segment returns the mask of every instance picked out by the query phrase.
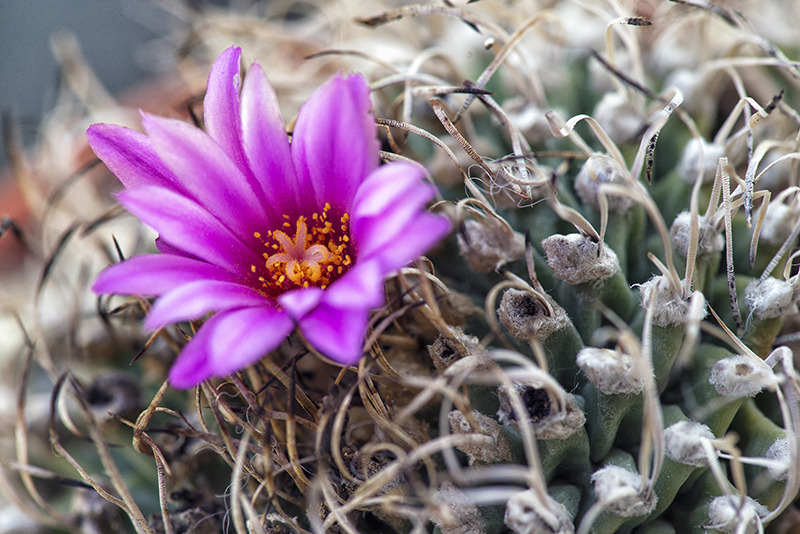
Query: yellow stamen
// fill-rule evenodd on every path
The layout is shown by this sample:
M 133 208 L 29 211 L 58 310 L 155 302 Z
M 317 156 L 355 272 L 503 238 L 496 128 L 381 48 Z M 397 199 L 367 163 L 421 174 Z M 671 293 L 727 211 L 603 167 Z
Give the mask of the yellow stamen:
M 295 288 L 319 287 L 325 289 L 352 265 L 348 222 L 350 218 L 348 213 L 336 218 L 342 223 L 336 226 L 327 219 L 332 206 L 326 203 L 321 212 L 311 214 L 310 217 L 301 216 L 296 219 L 294 227 L 294 235 L 291 235 L 291 218 L 284 214 L 280 229 L 267 231 L 263 244 L 270 252 L 262 254 L 265 260 L 263 268 L 266 272 L 258 279 L 264 291 L 273 297 Z M 256 231 L 253 236 L 260 239 L 262 234 Z M 251 271 L 255 273 L 259 270 L 253 264 Z

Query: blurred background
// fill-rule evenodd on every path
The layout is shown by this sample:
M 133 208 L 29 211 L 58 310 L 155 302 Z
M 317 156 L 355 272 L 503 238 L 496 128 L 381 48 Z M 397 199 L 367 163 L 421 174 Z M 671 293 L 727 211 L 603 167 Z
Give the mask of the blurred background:
M 143 78 L 162 66 L 146 65 L 147 45 L 166 29 L 169 22 L 164 16 L 164 11 L 151 2 L 107 0 L 0 0 L 0 111 L 4 115 L 11 114 L 18 119 L 25 144 L 29 145 L 34 139 L 36 128 L 44 114 L 54 107 L 59 81 L 59 68 L 52 49 L 51 38 L 60 33 L 69 32 L 76 37 L 84 55 L 104 86 L 113 94 Z M 0 167 L 4 167 L 7 160 L 5 150 L 0 157 Z

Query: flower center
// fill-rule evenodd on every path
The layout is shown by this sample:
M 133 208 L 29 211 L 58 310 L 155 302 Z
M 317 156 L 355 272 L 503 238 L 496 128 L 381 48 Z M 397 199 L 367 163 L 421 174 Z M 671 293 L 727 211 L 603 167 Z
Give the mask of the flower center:
M 260 275 L 258 279 L 264 291 L 270 296 L 275 297 L 284 292 L 301 287 L 319 287 L 324 289 L 343 274 L 353 262 L 349 245 L 349 214 L 342 215 L 336 223 L 329 220 L 331 208 L 330 204 L 326 203 L 321 213 L 313 213 L 310 218 L 303 216 L 297 218 L 294 231 L 294 237 L 290 237 L 292 226 L 289 215 L 284 215 L 285 220 L 281 229 L 268 231 L 263 242 L 269 252 L 262 254 L 265 259 L 264 269 L 258 269 L 256 265 L 251 265 L 251 271 Z M 262 234 L 255 232 L 254 237 L 262 240 Z

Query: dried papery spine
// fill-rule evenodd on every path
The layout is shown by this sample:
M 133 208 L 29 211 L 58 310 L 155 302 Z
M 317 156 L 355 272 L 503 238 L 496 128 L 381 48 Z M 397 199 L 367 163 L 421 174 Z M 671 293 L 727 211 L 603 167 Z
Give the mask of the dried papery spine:
M 633 394 L 638 394 L 642 392 L 644 387 L 644 372 L 631 355 L 625 353 L 618 349 L 604 349 L 592 347 L 587 347 L 578 352 L 577 363 L 580 368 L 587 376 L 590 382 L 601 392 L 608 395 Z
M 508 440 L 503 434 L 497 421 L 477 411 L 473 411 L 472 415 L 479 425 L 478 429 L 473 429 L 468 419 L 458 409 L 447 414 L 451 432 L 455 434 L 470 434 L 475 433 L 488 436 L 493 440 L 489 446 L 481 443 L 470 444 L 466 443 L 456 447 L 469 456 L 469 465 L 494 464 L 502 462 L 510 462 L 512 459 L 510 446 Z
M 523 166 L 517 166 L 501 165 L 494 173 L 492 177 L 488 178 L 489 183 L 484 186 L 488 188 L 489 195 L 498 208 L 511 209 L 530 207 L 531 204 L 545 196 L 545 190 L 548 185 L 547 177 L 536 179 L 532 178 L 528 169 Z
M 507 501 L 504 521 L 506 526 L 516 534 L 574 534 L 574 526 L 565 506 L 548 495 L 546 502 L 542 502 L 538 493 L 533 490 L 527 490 L 514 495 Z
M 647 11 L 652 27 L 622 4 L 557 0 L 546 2 L 467 1 L 406 5 L 366 19 L 389 5 L 341 0 L 335 4 L 290 2 L 248 20 L 226 9 L 194 10 L 178 57 L 180 73 L 202 72 L 221 42 L 243 40 L 246 54 L 267 64 L 286 117 L 296 116 L 299 103 L 333 71 L 364 73 L 379 130 L 381 162 L 402 161 L 424 168 L 440 202 L 432 209 L 449 215 L 457 234 L 423 260 L 400 265 L 371 310 L 364 355 L 353 366 L 335 367 L 321 361 L 297 335 L 237 375 L 208 382 L 197 396 L 175 392 L 158 396 L 134 428 L 134 449 L 155 452 L 162 520 L 133 520 L 141 532 L 194 529 L 197 510 L 214 516 L 196 526 L 221 531 L 224 503 L 211 492 L 182 513 L 167 507 L 167 485 L 207 487 L 206 453 L 217 455 L 234 469 L 232 517 L 237 532 L 439 533 L 572 532 L 579 522 L 582 534 L 686 532 L 713 524 L 705 515 L 713 495 L 747 493 L 772 511 L 760 516 L 765 526 L 794 503 L 800 482 L 796 376 L 785 355 L 766 358 L 775 381 L 754 362 L 732 370 L 771 389 L 753 398 L 728 395 L 718 361 L 732 357 L 720 332 L 731 320 L 704 323 L 706 296 L 719 312 L 721 230 L 726 222 L 731 282 L 764 273 L 760 287 L 785 279 L 778 293 L 744 295 L 751 309 L 738 352 L 770 353 L 779 324 L 793 336 L 794 299 L 797 202 L 797 68 L 778 48 L 798 49 L 792 9 L 778 9 L 775 1 L 731 6 L 702 0 Z M 58 368 L 126 367 L 132 346 L 148 346 L 136 379 L 148 392 L 200 323 L 162 330 L 147 342 L 138 335 L 138 298 L 113 311 L 103 299 L 100 318 L 114 349 L 95 346 L 97 329 L 79 286 L 71 287 L 73 268 L 133 254 L 142 242 L 140 230 L 120 232 L 131 220 L 100 221 L 59 228 L 66 207 L 97 196 L 95 180 L 64 176 L 43 165 L 47 180 L 29 182 L 23 151 L 11 141 L 15 181 L 26 185 L 42 218 L 42 242 L 15 221 L 0 221 L 0 248 L 23 233 L 33 252 L 25 260 L 47 260 L 33 330 L 27 313 L 20 314 L 35 354 L 55 381 Z M 26 421 L 42 419 L 33 403 L 17 412 L 17 459 L 0 470 L 0 493 L 25 484 L 24 510 L 64 528 L 96 527 L 88 506 L 60 514 L 37 490 L 85 491 L 30 478 L 48 445 Z M 615 252 L 620 271 L 571 285 L 555 279 L 540 260 L 541 246 L 530 247 L 529 283 L 521 281 L 522 233 L 529 229 L 537 243 L 571 225 L 601 249 Z M 608 464 L 621 466 L 641 482 L 617 485 L 611 501 L 658 498 L 651 512 L 625 518 L 604 507 L 593 518 L 591 473 Z M 217 109 L 216 115 L 243 117 L 222 140 L 214 131 L 214 109 L 162 100 L 132 107 L 167 107 L 181 116 L 187 108 L 212 130 L 209 145 L 251 146 L 263 132 L 252 132 L 252 113 Z M 63 78 L 77 89 L 60 102 L 78 102 L 87 111 L 131 114 L 81 85 L 86 68 L 67 68 Z M 54 408 L 53 444 L 62 455 L 86 443 L 63 413 Z M 91 118 L 84 115 L 44 134 L 45 144 L 69 146 Z M 236 85 L 234 68 L 223 103 L 244 110 L 265 95 Z M 719 527 L 745 532 L 753 527 L 737 501 Z M 587 422 L 568 434 L 548 419 L 583 412 Z M 602 62 L 613 75 L 599 93 L 592 88 L 591 69 Z M 510 427 L 496 422 L 499 383 L 516 409 L 501 415 Z M 400 200 L 374 216 L 391 226 L 404 216 Z M 152 487 L 136 483 L 124 505 L 152 500 Z M 647 252 L 661 250 L 655 239 L 668 235 L 663 223 L 683 211 L 674 224 L 659 259 L 649 262 Z M 301 152 L 302 129 L 290 122 L 285 147 Z M 112 433 L 121 420 L 109 418 L 95 444 L 119 442 Z M 689 75 L 686 107 L 667 81 Z M 352 332 L 346 311 L 330 340 L 333 346 Z M 303 199 L 321 195 L 286 177 L 284 185 Z M 81 304 L 68 314 L 48 293 L 63 293 Z M 643 308 L 630 285 L 646 281 L 661 270 L 657 287 L 642 286 Z M 673 248 L 688 257 L 683 281 L 670 258 Z M 402 242 L 388 230 L 374 241 L 388 251 Z M 315 113 L 312 130 L 326 138 L 326 113 Z M 756 258 L 759 219 L 738 217 L 739 207 L 765 218 Z M 169 175 L 143 164 L 136 180 Z M 60 152 L 47 158 L 61 168 L 77 158 Z M 698 204 L 711 192 L 713 209 L 699 218 Z M 514 359 L 496 359 L 499 345 L 515 347 Z M 131 471 L 121 462 L 111 476 L 118 485 Z M 232 342 L 224 358 L 240 356 L 245 346 Z M 384 27 L 375 32 L 352 24 L 354 18 Z M 785 252 L 766 273 L 763 267 L 785 243 Z M 109 198 L 96 215 L 117 216 Z M 142 149 L 180 156 L 156 142 Z M 360 248 L 357 260 L 368 268 L 370 247 Z M 602 49 L 604 27 L 607 47 L 593 58 L 580 51 Z M 661 128 L 670 112 L 683 123 Z M 774 29 L 774 45 L 755 34 Z M 715 457 L 707 468 L 697 444 Z M 763 169 L 776 151 L 780 167 Z M 353 284 L 369 279 L 369 268 L 354 277 Z M 204 89 L 190 80 L 189 92 L 200 96 Z M 776 186 L 770 198 L 752 189 Z M 323 173 L 338 173 L 339 163 L 331 161 Z M 90 460 L 81 475 L 102 469 Z M 596 103 L 595 118 L 578 113 Z M 531 274 L 535 254 L 541 285 Z M 768 101 L 785 84 L 785 98 Z M 275 119 L 276 131 L 285 137 L 283 121 Z M 717 122 L 736 104 L 722 128 Z M 171 439 L 190 446 L 165 447 Z M 113 255 L 112 230 L 120 245 Z M 718 184 L 707 183 L 720 168 Z

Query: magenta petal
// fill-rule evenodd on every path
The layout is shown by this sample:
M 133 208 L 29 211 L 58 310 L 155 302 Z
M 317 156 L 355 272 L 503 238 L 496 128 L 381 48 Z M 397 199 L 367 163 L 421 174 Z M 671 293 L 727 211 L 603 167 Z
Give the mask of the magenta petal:
M 152 227 L 171 245 L 195 257 L 235 273 L 248 272 L 250 266 L 263 261 L 243 243 L 226 227 L 201 206 L 181 195 L 165 189 L 153 186 L 142 186 L 132 189 L 123 191 L 118 194 L 118 201 L 140 220 Z
M 254 307 L 216 314 L 204 323 L 192 340 L 185 346 L 170 371 L 169 380 L 173 387 L 183 389 L 193 387 L 202 381 L 212 377 L 224 377 L 243 369 L 261 358 L 279 346 L 294 328 L 294 324 L 288 316 L 279 309 L 271 307 Z
M 365 177 L 377 167 L 379 162 L 379 146 L 374 118 L 370 111 L 371 106 L 368 85 L 362 77 L 357 75 L 346 77 L 340 75 L 335 77 L 312 95 L 300 110 L 294 131 L 291 147 L 298 178 L 298 185 L 301 191 L 314 191 L 317 207 L 329 202 L 335 206 L 347 207 L 351 205 L 356 190 Z
M 336 308 L 345 309 L 355 308 L 370 309 L 377 307 L 385 302 L 384 285 L 385 272 L 379 262 L 359 260 L 349 271 L 325 290 L 322 302 Z
M 109 267 L 100 273 L 92 287 L 93 291 L 100 294 L 114 294 L 148 296 L 159 296 L 184 284 L 199 281 L 234 281 L 234 276 L 217 266 L 180 256 L 157 254 L 135 256 L 123 262 Z
M 260 65 L 255 61 L 245 77 L 241 96 L 243 142 L 249 165 L 271 203 L 282 207 L 281 214 L 298 214 L 301 195 L 295 174 L 288 137 L 275 92 Z
M 353 202 L 352 218 L 378 216 L 383 214 L 385 210 L 398 204 L 410 204 L 406 200 L 409 195 L 424 198 L 421 202 L 417 201 L 416 209 L 433 197 L 435 193 L 433 187 L 422 181 L 424 173 L 417 165 L 401 162 L 394 162 L 382 166 L 368 176 L 358 189 Z M 352 225 L 357 225 L 354 220 Z
M 323 296 L 323 290 L 314 287 L 295 290 L 284 293 L 277 297 L 278 304 L 296 321 L 298 321 L 307 314 L 319 303 Z
M 450 223 L 445 217 L 426 213 L 418 213 L 405 222 L 394 232 L 387 235 L 384 224 L 379 219 L 372 219 L 368 222 L 371 227 L 364 233 L 374 237 L 365 248 L 365 256 L 364 260 L 378 262 L 387 273 L 391 272 L 404 266 L 426 252 L 446 236 L 450 230 Z
M 89 127 L 86 134 L 90 146 L 96 155 L 105 163 L 108 168 L 120 181 L 124 187 L 129 188 L 141 185 L 156 185 L 175 190 L 180 190 L 173 174 L 162 162 L 153 148 L 149 139 L 144 135 L 134 130 L 117 125 L 97 123 Z
M 319 351 L 333 360 L 345 365 L 355 364 L 361 357 L 368 318 L 368 309 L 363 308 L 349 309 L 341 309 L 330 306 L 323 303 L 318 306 L 300 322 L 299 326 L 306 339 Z
M 185 284 L 165 294 L 154 304 L 145 321 L 145 327 L 154 330 L 169 324 L 199 318 L 210 312 L 268 305 L 268 301 L 263 296 L 253 289 L 242 284 L 223 281 L 212 281 L 204 280 Z
M 217 143 L 202 130 L 182 121 L 143 114 L 143 124 L 159 156 L 178 178 L 189 194 L 239 236 L 249 240 L 255 231 L 264 230 L 264 226 L 269 224 L 265 207 L 260 198 L 261 194 L 260 187 L 256 183 L 257 191 L 253 186 L 254 179 L 247 179 Z
M 233 46 L 224 51 L 215 61 L 210 71 L 203 108 L 205 128 L 211 138 L 219 144 L 237 165 L 244 175 L 250 174 L 249 167 L 246 162 L 242 143 L 239 94 L 241 48 Z
M 161 237 L 157 237 L 155 240 L 155 244 L 158 251 L 164 254 L 167 254 L 181 256 L 193 259 L 198 259 L 191 255 L 168 243 Z
M 401 267 L 424 252 L 446 235 L 449 230 L 449 223 L 444 217 L 432 215 L 425 211 L 424 205 L 434 194 L 433 188 L 421 180 L 421 171 L 413 165 L 399 163 L 385 165 L 370 175 L 358 191 L 355 198 L 352 215 L 352 237 L 358 248 L 359 261 L 378 261 L 387 272 Z
M 433 188 L 418 179 L 418 173 L 408 174 L 407 171 L 412 167 L 405 165 L 386 165 L 371 175 L 358 191 L 354 203 L 351 220 L 352 238 L 357 245 L 360 258 L 370 257 L 373 251 L 388 241 L 394 239 L 410 240 L 401 230 L 411 220 L 424 212 L 424 205 L 434 194 Z

